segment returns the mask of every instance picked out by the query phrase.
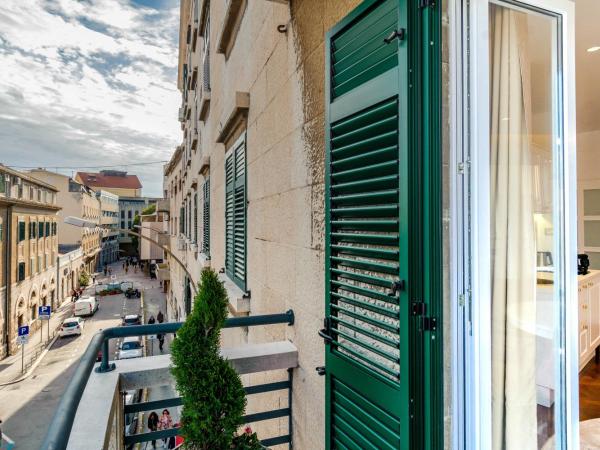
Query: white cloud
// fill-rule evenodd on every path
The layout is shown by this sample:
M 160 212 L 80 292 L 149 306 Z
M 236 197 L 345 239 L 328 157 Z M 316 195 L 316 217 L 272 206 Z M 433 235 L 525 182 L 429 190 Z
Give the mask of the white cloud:
M 171 0 L 170 7 L 160 10 L 137 6 L 125 0 L 91 0 L 86 2 L 73 0 L 2 0 L 0 6 L 0 162 L 16 165 L 62 166 L 66 165 L 119 164 L 139 161 L 144 158 L 153 160 L 168 159 L 181 134 L 175 117 L 181 98 L 176 88 L 178 12 L 177 1 Z M 145 193 L 156 196 L 161 192 L 159 165 L 145 168 Z

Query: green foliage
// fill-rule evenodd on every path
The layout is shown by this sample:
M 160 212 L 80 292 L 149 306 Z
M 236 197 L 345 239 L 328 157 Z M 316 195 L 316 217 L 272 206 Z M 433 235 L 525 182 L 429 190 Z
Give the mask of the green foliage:
M 252 431 L 250 427 L 246 427 L 243 433 L 234 437 L 233 442 L 232 448 L 236 450 L 261 450 L 264 448 L 260 442 L 258 438 L 256 433 Z
M 147 215 L 154 214 L 156 211 L 156 204 L 152 204 L 150 205 L 144 209 L 143 209 L 141 214 L 143 215 Z
M 79 278 L 79 282 L 80 286 L 85 287 L 87 287 L 90 283 L 90 279 L 91 281 L 90 275 L 85 271 L 84 271 L 80 273 Z
M 181 417 L 182 429 L 186 448 L 202 450 L 230 450 L 235 433 L 241 425 L 246 403 L 245 391 L 237 373 L 228 362 L 219 355 L 220 331 L 224 324 L 227 316 L 227 294 L 217 275 L 212 269 L 207 268 L 202 271 L 200 284 L 192 312 L 187 318 L 171 346 L 173 368 L 171 370 L 183 400 L 183 409 Z

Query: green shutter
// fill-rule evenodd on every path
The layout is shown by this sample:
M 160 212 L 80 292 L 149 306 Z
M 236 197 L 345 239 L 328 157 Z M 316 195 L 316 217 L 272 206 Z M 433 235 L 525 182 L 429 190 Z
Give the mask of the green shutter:
M 6 184 L 5 175 L 2 173 L 0 173 L 0 193 L 6 193 Z
M 21 281 L 25 279 L 25 263 L 23 262 L 19 262 L 18 265 L 18 281 Z
M 42 238 L 44 233 L 44 222 L 40 222 L 42 221 L 38 222 L 38 238 Z
M 45 235 L 46 237 L 50 236 L 50 222 L 45 222 Z
M 185 211 L 184 207 L 180 207 L 180 214 L 179 231 L 182 235 L 184 233 L 185 219 Z
M 409 308 L 409 299 L 404 287 L 408 284 L 407 179 L 407 58 L 406 41 L 394 39 L 387 43 L 383 40 L 394 31 L 406 27 L 405 0 L 367 0 L 327 34 L 326 206 L 326 319 L 323 334 L 326 338 L 326 449 L 409 449 L 410 443 Z
M 26 239 L 26 235 L 25 230 L 26 229 L 25 222 L 23 221 L 19 221 L 18 226 L 18 234 L 19 242 L 21 242 L 25 240 Z
M 226 195 L 226 203 L 225 207 L 226 219 L 226 271 L 230 278 L 242 289 L 246 290 L 246 155 L 245 133 L 233 146 L 225 161 Z
M 203 188 L 203 233 L 202 250 L 208 257 L 210 254 L 210 180 L 211 179 L 207 178 L 204 183 Z
M 194 242 L 197 242 L 198 236 L 198 196 L 197 191 L 195 194 L 194 192 L 193 205 L 193 238 L 192 238 Z

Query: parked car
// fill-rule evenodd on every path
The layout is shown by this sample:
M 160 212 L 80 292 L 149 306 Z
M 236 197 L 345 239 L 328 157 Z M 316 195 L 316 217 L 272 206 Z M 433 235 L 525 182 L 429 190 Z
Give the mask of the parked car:
M 138 289 L 128 288 L 125 292 L 125 294 L 126 298 L 130 299 L 131 298 L 139 298 L 141 297 L 141 293 Z
M 84 322 L 80 317 L 72 317 L 64 320 L 59 331 L 59 336 L 61 337 L 77 335 L 81 335 L 83 330 Z
M 90 316 L 94 314 L 99 308 L 99 304 L 95 297 L 88 296 L 81 298 L 75 302 L 74 311 L 74 316 Z
M 137 336 L 133 336 L 124 338 L 120 346 L 118 354 L 118 359 L 128 359 L 142 357 L 144 352 L 142 352 L 143 346 L 141 337 Z
M 141 319 L 140 315 L 136 314 L 131 314 L 133 315 L 128 315 L 124 316 L 122 322 L 122 326 L 126 326 L 141 325 Z
M 133 435 L 137 433 L 138 423 L 139 417 L 138 413 L 130 413 L 125 415 L 125 436 Z M 131 390 L 125 392 L 125 405 L 129 405 L 139 403 L 141 399 L 142 395 L 142 390 L 140 389 L 138 390 Z M 132 450 L 136 444 L 132 444 L 126 447 L 127 450 Z

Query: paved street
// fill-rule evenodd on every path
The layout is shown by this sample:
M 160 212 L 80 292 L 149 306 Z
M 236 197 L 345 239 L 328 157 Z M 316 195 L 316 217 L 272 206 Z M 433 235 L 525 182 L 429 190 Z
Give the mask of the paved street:
M 39 448 L 58 402 L 82 354 L 95 333 L 103 328 L 119 326 L 122 314 L 140 313 L 140 299 L 126 299 L 124 295 L 102 297 L 100 307 L 94 316 L 85 320 L 82 337 L 59 338 L 29 378 L 21 382 L 0 388 L 0 417 L 3 421 L 2 431 L 16 442 L 16 448 L 30 450 Z M 113 271 L 119 281 L 134 281 L 136 287 L 140 287 L 144 278 L 141 273 L 124 275 L 119 264 L 114 264 Z M 112 360 L 118 343 L 111 341 L 110 354 Z M 99 277 L 96 282 L 102 282 L 103 277 Z

